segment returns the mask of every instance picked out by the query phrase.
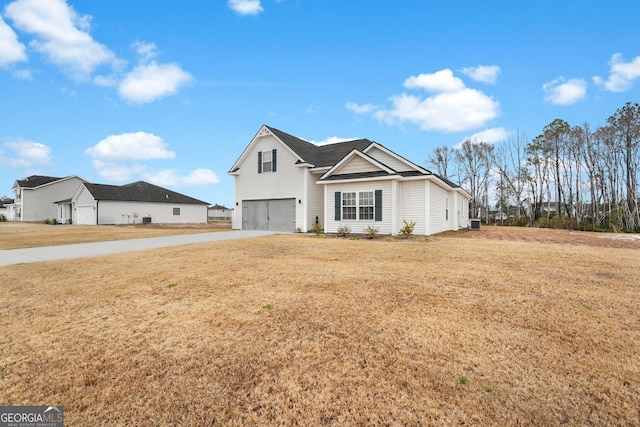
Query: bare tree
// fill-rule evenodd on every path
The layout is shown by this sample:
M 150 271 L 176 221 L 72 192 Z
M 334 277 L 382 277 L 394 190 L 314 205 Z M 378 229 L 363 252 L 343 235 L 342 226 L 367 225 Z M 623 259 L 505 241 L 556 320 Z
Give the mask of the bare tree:
M 433 167 L 438 175 L 446 179 L 449 179 L 449 166 L 452 161 L 454 157 L 454 150 L 450 149 L 446 146 L 434 148 L 432 154 L 428 158 L 426 162 L 428 166 L 429 165 Z
M 484 208 L 488 214 L 488 189 L 491 169 L 494 163 L 493 145 L 482 142 L 476 143 L 466 140 L 456 152 L 456 160 L 461 171 L 463 181 L 469 184 L 470 192 L 472 196 L 471 207 L 471 212 L 475 215 L 481 216 L 483 206 L 479 201 L 484 200 Z

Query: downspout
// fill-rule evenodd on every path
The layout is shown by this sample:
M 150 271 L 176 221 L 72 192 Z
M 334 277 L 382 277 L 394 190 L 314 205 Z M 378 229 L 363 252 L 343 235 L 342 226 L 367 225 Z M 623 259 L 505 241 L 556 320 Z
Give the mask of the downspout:
M 99 225 L 99 200 L 96 200 L 96 225 Z

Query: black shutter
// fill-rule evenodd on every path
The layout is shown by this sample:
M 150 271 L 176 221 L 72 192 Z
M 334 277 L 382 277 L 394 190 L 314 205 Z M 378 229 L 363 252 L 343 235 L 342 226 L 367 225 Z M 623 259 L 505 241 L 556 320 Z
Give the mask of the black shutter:
M 341 193 L 339 192 L 335 192 L 335 220 L 337 221 L 341 221 Z
M 382 221 L 382 190 L 375 190 L 375 203 L 374 207 L 375 215 L 375 221 Z
M 259 174 L 262 173 L 262 153 L 260 150 L 258 153 L 258 172 Z
M 274 149 L 272 151 L 272 172 L 276 172 L 276 159 L 277 151 L 278 150 Z

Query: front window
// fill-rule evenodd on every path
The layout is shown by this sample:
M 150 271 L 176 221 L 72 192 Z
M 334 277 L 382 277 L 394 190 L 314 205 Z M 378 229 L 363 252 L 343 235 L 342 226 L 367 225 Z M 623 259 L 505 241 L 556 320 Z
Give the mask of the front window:
M 374 191 L 369 191 L 365 192 L 359 192 L 359 220 L 374 220 Z
M 265 172 L 271 172 L 272 170 L 272 151 L 263 151 L 262 154 L 262 171 Z
M 342 200 L 342 218 L 345 220 L 356 220 L 356 193 L 343 193 Z
M 348 220 L 371 221 L 375 219 L 375 199 L 373 191 L 366 191 L 362 192 L 346 192 L 342 193 L 342 203 L 341 207 L 342 211 L 342 220 Z

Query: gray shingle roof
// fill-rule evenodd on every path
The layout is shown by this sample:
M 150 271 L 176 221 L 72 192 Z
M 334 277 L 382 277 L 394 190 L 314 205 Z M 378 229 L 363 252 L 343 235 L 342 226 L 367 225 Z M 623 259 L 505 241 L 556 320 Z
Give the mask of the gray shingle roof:
M 84 185 L 93 197 L 97 200 L 124 201 L 154 202 L 163 203 L 169 203 L 204 204 L 208 205 L 209 203 L 142 181 L 138 181 L 133 183 L 120 186 L 100 184 L 93 184 L 85 183 Z
M 333 166 L 354 149 L 362 151 L 373 142 L 367 139 L 360 139 L 338 143 L 319 146 L 313 144 L 269 126 L 264 125 L 294 152 L 307 163 L 312 164 L 316 167 L 326 167 Z
M 45 176 L 33 175 L 21 180 L 16 181 L 19 187 L 24 188 L 33 188 L 63 179 L 64 178 Z

